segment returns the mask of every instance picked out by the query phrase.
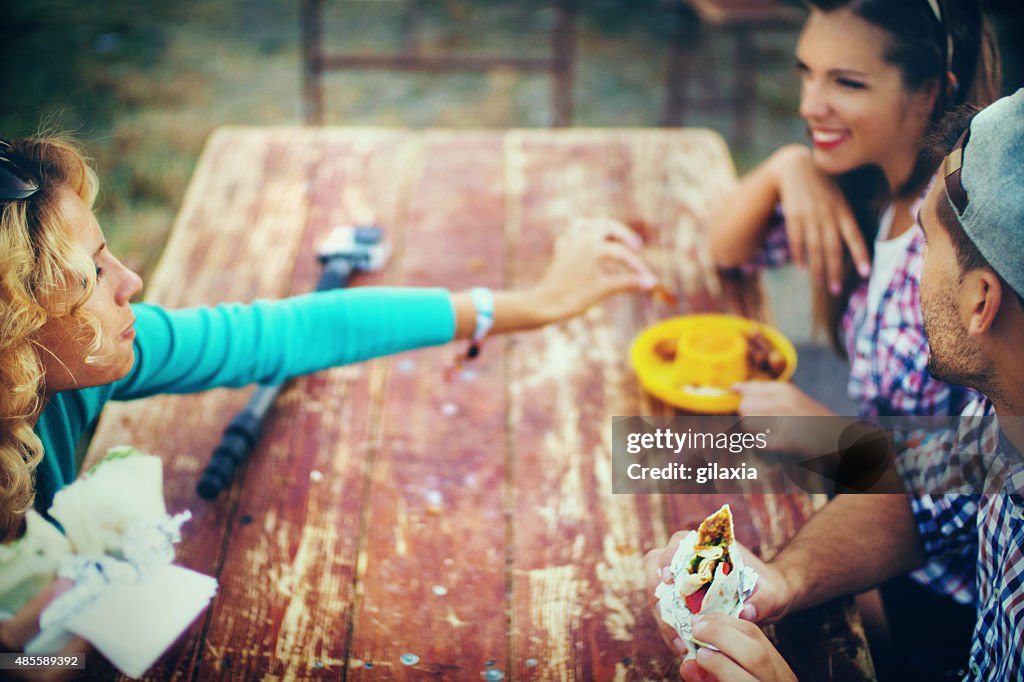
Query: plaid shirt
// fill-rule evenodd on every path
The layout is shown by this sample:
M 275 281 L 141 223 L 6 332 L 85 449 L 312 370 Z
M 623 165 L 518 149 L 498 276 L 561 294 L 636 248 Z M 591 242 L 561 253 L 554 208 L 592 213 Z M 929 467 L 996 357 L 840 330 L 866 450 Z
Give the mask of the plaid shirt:
M 942 466 L 948 458 L 900 457 L 901 472 L 910 487 L 929 484 L 932 490 L 949 489 L 938 486 L 956 485 L 962 481 L 950 480 L 950 472 L 970 471 L 970 463 L 989 458 L 994 465 L 987 475 L 988 486 L 980 489 L 986 493 L 919 495 L 910 497 L 911 505 L 927 558 L 939 557 L 955 565 L 973 559 L 976 566 L 977 620 L 970 654 L 968 680 L 1024 680 L 1024 466 L 1021 455 L 999 430 L 995 418 L 984 420 L 962 419 L 952 442 L 951 457 L 968 466 Z M 984 400 L 970 405 L 965 414 L 975 416 L 992 415 L 991 406 Z M 933 466 L 916 466 L 931 461 Z
M 906 254 L 884 291 L 877 309 L 868 310 L 868 280 L 863 280 L 852 293 L 841 321 L 842 335 L 851 367 L 847 386 L 849 397 L 858 404 L 861 416 L 909 416 L 958 415 L 969 403 L 982 397 L 970 388 L 947 384 L 932 377 L 927 368 L 929 352 L 920 305 L 919 286 L 925 241 L 921 227 L 914 223 Z M 973 561 L 960 559 L 951 563 L 944 559 L 934 558 L 910 574 L 915 581 L 962 604 L 972 604 L 976 598 Z M 790 262 L 791 256 L 783 214 L 778 204 L 765 236 L 762 248 L 754 260 L 753 266 L 775 266 Z
M 971 402 L 981 396 L 969 388 L 947 384 L 932 377 L 927 369 L 929 351 L 919 301 L 919 284 L 924 245 L 923 233 L 917 224 L 910 228 L 914 233 L 908 245 L 906 255 L 884 292 L 878 309 L 867 310 L 868 280 L 862 281 L 852 294 L 841 322 L 844 342 L 851 366 L 848 384 L 849 397 L 858 404 L 861 416 L 907 416 L 958 415 Z M 778 265 L 791 261 L 791 256 L 781 208 L 777 209 L 754 265 Z

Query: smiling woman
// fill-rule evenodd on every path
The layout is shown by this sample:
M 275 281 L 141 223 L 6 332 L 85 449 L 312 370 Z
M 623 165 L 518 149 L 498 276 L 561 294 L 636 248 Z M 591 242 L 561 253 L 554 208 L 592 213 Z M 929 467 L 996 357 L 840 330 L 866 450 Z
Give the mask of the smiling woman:
M 970 400 L 965 390 L 931 380 L 924 367 L 926 346 L 917 303 L 917 273 L 922 243 L 913 218 L 935 166 L 921 143 L 946 111 L 962 104 L 987 104 L 998 93 L 998 61 L 987 25 L 974 0 L 915 0 L 893 4 L 884 0 L 814 0 L 794 53 L 801 78 L 800 115 L 805 119 L 811 144 L 784 146 L 743 179 L 712 220 L 711 249 L 721 266 L 776 265 L 789 260 L 809 267 L 817 296 L 818 312 L 835 345 L 851 362 L 849 393 L 863 414 L 949 414 Z M 806 414 L 825 413 L 825 408 L 783 383 L 770 389 L 747 384 L 740 410 L 746 413 Z
M 326 291 L 277 300 L 169 310 L 156 305 L 130 302 L 141 289 L 141 279 L 114 256 L 91 209 L 99 182 L 76 146 L 59 138 L 33 138 L 0 143 L 0 375 L 5 389 L 0 396 L 0 541 L 21 542 L 29 508 L 46 515 L 57 492 L 74 481 L 80 472 L 75 448 L 111 401 L 136 399 L 164 393 L 194 393 L 217 387 L 239 387 L 254 383 L 278 383 L 295 376 L 407 350 L 468 338 L 477 352 L 485 336 L 536 328 L 580 314 L 615 293 L 653 289 L 657 281 L 639 254 L 643 244 L 638 235 L 616 221 L 576 219 L 559 233 L 553 257 L 539 281 L 527 289 L 502 291 L 479 288 L 454 293 L 442 288 L 364 287 Z M 54 596 L 54 584 L 12 615 L 0 613 L 0 650 L 20 651 L 38 630 L 40 612 Z
M 918 145 L 935 107 L 939 82 L 933 78 L 921 87 L 907 87 L 899 69 L 887 62 L 883 47 L 888 40 L 886 31 L 877 25 L 859 19 L 844 11 L 811 13 L 796 49 L 797 64 L 802 86 L 799 112 L 807 124 L 811 139 L 815 165 L 828 175 L 838 175 L 869 164 L 877 165 L 882 171 L 890 188 L 899 191 L 910 176 L 917 157 Z M 863 46 L 878 46 L 872 50 Z

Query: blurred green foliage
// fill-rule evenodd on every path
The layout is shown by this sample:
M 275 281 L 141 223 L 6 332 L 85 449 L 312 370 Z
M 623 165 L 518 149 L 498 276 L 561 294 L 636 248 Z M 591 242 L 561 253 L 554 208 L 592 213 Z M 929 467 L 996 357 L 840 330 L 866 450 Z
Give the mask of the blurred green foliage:
M 0 62 L 0 87 L 4 93 L 0 122 L 6 135 L 13 136 L 35 133 L 41 123 L 66 130 L 77 130 L 89 135 L 101 131 L 120 110 L 137 103 L 124 101 L 118 94 L 117 81 L 126 64 L 150 66 L 162 57 L 165 45 L 165 27 L 181 21 L 189 2 L 134 2 L 130 0 L 105 0 L 101 2 L 84 2 L 73 0 L 30 0 L 16 3 L 5 3 L 4 19 L 0 24 L 0 41 L 4 46 L 4 57 Z

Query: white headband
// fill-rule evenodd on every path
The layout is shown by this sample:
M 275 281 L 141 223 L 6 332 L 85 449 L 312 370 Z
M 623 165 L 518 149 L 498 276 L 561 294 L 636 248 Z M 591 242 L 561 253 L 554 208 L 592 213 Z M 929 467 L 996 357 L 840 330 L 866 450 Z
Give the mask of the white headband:
M 951 33 L 944 20 L 940 5 L 938 0 L 927 0 L 928 3 L 945 35 L 947 44 L 947 57 L 946 68 L 947 72 L 951 71 L 953 52 L 953 41 Z

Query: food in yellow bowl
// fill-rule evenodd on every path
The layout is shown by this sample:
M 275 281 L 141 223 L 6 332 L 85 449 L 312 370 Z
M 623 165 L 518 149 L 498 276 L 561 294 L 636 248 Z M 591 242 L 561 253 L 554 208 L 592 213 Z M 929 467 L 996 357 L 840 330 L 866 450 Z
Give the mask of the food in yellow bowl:
M 631 361 L 645 390 L 668 403 L 691 411 L 712 414 L 732 414 L 739 408 L 740 396 L 730 388 L 737 382 L 749 380 L 789 380 L 796 366 L 796 352 L 792 345 L 782 334 L 768 326 L 742 317 L 717 314 L 700 314 L 667 319 L 646 329 L 634 341 L 630 351 Z
M 757 380 L 773 380 L 779 378 L 786 370 L 787 362 L 782 352 L 771 343 L 760 330 L 755 329 L 744 333 L 747 343 L 746 356 L 748 375 L 748 379 Z

